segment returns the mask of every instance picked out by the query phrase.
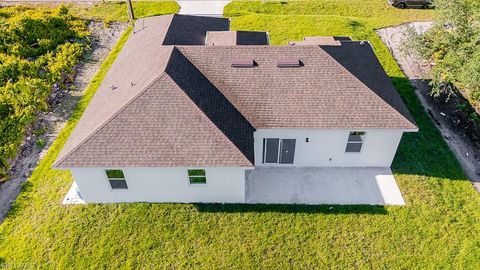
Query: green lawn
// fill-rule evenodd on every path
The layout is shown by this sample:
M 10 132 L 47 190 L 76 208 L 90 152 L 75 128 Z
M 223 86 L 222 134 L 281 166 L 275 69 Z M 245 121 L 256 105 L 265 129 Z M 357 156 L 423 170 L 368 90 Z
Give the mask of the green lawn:
M 306 0 L 280 1 L 266 1 L 262 5 L 262 1 L 242 1 L 236 1 L 226 6 L 224 12 L 227 17 L 242 15 L 253 13 L 283 15 L 320 15 L 355 18 L 370 18 L 374 24 L 383 26 L 398 24 L 409 21 L 422 21 L 431 20 L 434 15 L 434 10 L 403 9 L 404 10 L 391 7 L 386 0 Z
M 128 20 L 127 9 L 125 1 L 109 1 L 100 3 L 88 8 L 76 5 L 71 5 L 71 7 L 78 14 L 83 17 L 106 20 L 106 22 L 117 21 L 127 22 Z M 146 17 L 166 14 L 177 13 L 179 9 L 178 4 L 174 1 L 135 1 L 133 3 L 134 13 L 136 18 Z
M 355 268 L 394 269 L 480 269 L 480 197 L 465 177 L 459 165 L 436 129 L 423 110 L 410 85 L 383 44 L 373 31 L 377 27 L 410 20 L 427 19 L 432 16 L 432 11 L 405 11 L 385 8 L 384 0 L 346 1 L 316 1 L 287 4 L 275 8 L 248 2 L 234 2 L 227 9 L 229 15 L 238 14 L 232 18 L 233 29 L 269 30 L 272 44 L 284 44 L 289 40 L 297 40 L 306 35 L 350 35 L 355 38 L 369 40 L 418 123 L 421 132 L 404 136 L 393 166 L 396 178 L 407 204 L 403 207 L 341 206 L 270 206 L 166 204 L 131 204 L 97 205 L 63 207 L 60 203 L 73 180 L 69 173 L 49 169 L 126 37 L 118 45 L 93 81 L 69 122 L 25 186 L 12 211 L 0 228 L 0 261 L 13 268 L 75 268 L 79 269 L 130 268 L 277 269 Z M 369 7 L 362 6 L 357 9 L 346 6 L 345 2 L 356 4 L 371 2 Z M 383 14 L 380 20 L 374 14 Z M 304 8 L 306 15 L 299 14 Z

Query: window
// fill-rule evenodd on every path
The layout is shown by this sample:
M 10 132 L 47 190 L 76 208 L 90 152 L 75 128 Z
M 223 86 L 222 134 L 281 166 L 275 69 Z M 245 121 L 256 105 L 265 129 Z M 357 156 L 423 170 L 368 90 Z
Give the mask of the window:
M 206 174 L 204 169 L 189 169 L 188 171 L 188 175 L 190 184 L 206 184 Z
M 263 160 L 262 158 L 263 163 L 271 163 L 290 164 L 294 164 L 294 159 L 295 147 L 296 139 L 287 139 L 271 138 L 267 138 L 263 140 Z
M 364 137 L 365 136 L 365 132 L 355 131 L 354 132 L 350 132 L 349 135 L 347 144 L 345 152 L 357 153 L 361 151 L 362 146 Z
M 111 189 L 128 189 L 127 183 L 123 172 L 122 170 L 105 170 L 107 177 L 110 184 Z

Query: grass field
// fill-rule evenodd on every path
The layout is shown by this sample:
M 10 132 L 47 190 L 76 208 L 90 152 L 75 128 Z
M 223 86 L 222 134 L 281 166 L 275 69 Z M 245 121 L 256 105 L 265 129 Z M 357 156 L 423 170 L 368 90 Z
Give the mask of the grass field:
M 370 19 L 372 23 L 382 26 L 399 24 L 408 21 L 420 21 L 431 20 L 434 16 L 434 10 L 403 9 L 404 10 L 391 7 L 386 0 L 303 0 L 283 1 L 277 0 L 260 2 L 262 1 L 245 1 L 236 1 L 226 6 L 224 12 L 227 17 L 243 15 L 251 13 L 278 15 L 310 15 L 319 16 L 317 15 L 329 16 Z
M 81 6 L 73 5 L 70 8 L 79 15 L 83 17 L 104 20 L 108 23 L 109 22 L 116 21 L 127 22 L 128 19 L 126 3 L 124 1 L 118 2 L 107 2 L 99 3 L 91 7 L 87 8 Z M 166 14 L 177 13 L 179 9 L 178 4 L 174 1 L 134 1 L 132 4 L 134 9 L 134 13 L 136 18 L 146 17 Z
M 272 206 L 169 204 L 131 204 L 97 205 L 63 207 L 60 203 L 73 180 L 68 172 L 51 170 L 51 165 L 125 40 L 125 35 L 92 82 L 69 122 L 25 186 L 12 211 L 0 228 L 0 263 L 9 268 L 146 269 L 162 268 L 243 269 L 316 269 L 320 268 L 429 269 L 480 269 L 480 197 L 465 177 L 458 163 L 420 105 L 409 83 L 373 29 L 383 26 L 413 20 L 427 20 L 433 16 L 432 11 L 414 10 L 404 11 L 387 8 L 383 0 L 340 0 L 336 1 L 319 0 L 305 2 L 301 5 L 289 2 L 277 7 L 248 2 L 234 2 L 227 7 L 227 14 L 232 16 L 232 28 L 269 31 L 272 44 L 284 44 L 289 40 L 297 40 L 306 35 L 349 35 L 357 39 L 367 39 L 372 43 L 379 58 L 407 104 L 420 128 L 420 133 L 405 135 L 392 167 L 407 205 L 403 207 L 350 206 Z M 357 5 L 359 9 L 351 9 L 345 2 Z M 372 3 L 368 8 L 360 4 L 366 2 Z M 380 20 L 374 14 L 383 14 Z

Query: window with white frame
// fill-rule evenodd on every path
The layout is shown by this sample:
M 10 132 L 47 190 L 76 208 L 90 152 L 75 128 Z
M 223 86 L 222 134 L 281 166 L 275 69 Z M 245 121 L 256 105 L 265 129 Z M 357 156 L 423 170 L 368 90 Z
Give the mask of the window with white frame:
M 105 170 L 106 175 L 108 179 L 110 186 L 112 190 L 119 189 L 128 189 L 128 187 L 123 171 L 121 170 L 115 169 L 117 170 Z
M 204 169 L 189 169 L 188 171 L 189 183 L 192 184 L 206 184 L 206 173 Z
M 357 153 L 361 152 L 362 147 L 365 134 L 365 132 L 361 131 L 353 131 L 349 133 L 349 135 L 347 143 L 345 152 L 350 153 Z

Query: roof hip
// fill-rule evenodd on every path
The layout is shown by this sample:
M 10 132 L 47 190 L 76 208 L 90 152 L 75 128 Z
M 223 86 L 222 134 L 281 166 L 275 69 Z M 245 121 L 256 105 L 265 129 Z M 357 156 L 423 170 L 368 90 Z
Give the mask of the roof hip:
M 251 124 L 209 80 L 189 61 L 187 57 L 176 48 L 175 47 L 165 70 L 170 77 L 187 95 L 198 107 L 215 125 L 245 156 L 253 165 L 254 157 L 253 134 L 256 130 Z

